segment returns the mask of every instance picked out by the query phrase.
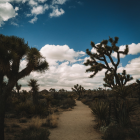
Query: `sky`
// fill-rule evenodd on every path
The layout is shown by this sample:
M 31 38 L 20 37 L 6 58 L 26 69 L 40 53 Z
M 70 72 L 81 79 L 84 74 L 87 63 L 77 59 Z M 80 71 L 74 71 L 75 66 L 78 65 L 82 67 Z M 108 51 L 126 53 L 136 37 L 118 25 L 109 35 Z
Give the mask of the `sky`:
M 104 88 L 103 86 L 105 74 L 106 70 L 104 69 L 97 74 L 92 78 L 88 77 L 93 73 L 86 73 L 86 71 L 89 67 L 82 64 L 90 57 L 86 53 L 86 49 L 89 49 L 92 53 L 96 53 L 95 49 L 90 46 L 91 40 L 96 44 L 100 43 L 103 40 L 108 40 L 110 35 L 111 38 L 120 37 L 117 45 L 122 52 L 125 48 L 125 44 L 129 46 L 129 51 L 128 55 L 121 55 L 120 63 L 117 72 L 120 73 L 124 70 L 134 78 L 128 84 L 136 82 L 136 79 L 140 79 L 140 7 L 140 0 L 68 0 L 0 0 L 0 34 L 8 36 L 17 36 L 24 39 L 26 43 L 28 42 L 29 47 L 37 48 L 44 57 L 49 64 L 49 69 L 44 73 L 32 72 L 30 75 L 19 80 L 18 83 L 22 85 L 21 90 L 31 90 L 31 87 L 28 86 L 28 80 L 33 79 L 38 80 L 39 90 L 54 88 L 55 90 L 64 89 L 70 91 L 72 87 L 77 84 L 82 85 L 86 89 L 91 89 L 91 90 L 99 88 L 99 87 Z M 26 67 L 27 62 L 23 59 L 20 64 L 20 71 Z M 116 63 L 117 61 L 116 52 L 113 52 L 111 56 Z M 111 62 L 108 61 L 109 65 L 112 66 Z M 99 62 L 103 63 L 102 61 Z

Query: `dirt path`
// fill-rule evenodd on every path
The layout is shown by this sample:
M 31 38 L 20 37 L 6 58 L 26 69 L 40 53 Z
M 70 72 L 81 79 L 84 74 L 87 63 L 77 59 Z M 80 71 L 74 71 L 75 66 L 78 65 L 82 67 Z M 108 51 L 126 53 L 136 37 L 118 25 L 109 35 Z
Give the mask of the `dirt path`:
M 91 112 L 91 110 L 88 106 L 84 105 L 81 101 L 76 101 L 77 107 L 76 105 L 72 111 L 68 111 L 64 112 L 63 113 L 59 115 L 58 126 L 57 128 L 51 129 L 50 130 L 50 137 L 49 135 L 50 140 L 102 140 L 101 138 L 102 134 L 95 131 L 93 127 L 95 124 L 94 120 L 94 116 Z

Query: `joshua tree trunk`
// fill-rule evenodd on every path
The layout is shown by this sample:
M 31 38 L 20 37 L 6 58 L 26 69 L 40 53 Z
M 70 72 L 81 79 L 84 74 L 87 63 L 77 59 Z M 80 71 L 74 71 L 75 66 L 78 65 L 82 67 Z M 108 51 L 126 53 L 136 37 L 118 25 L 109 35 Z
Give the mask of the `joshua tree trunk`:
M 38 95 L 36 91 L 33 91 L 33 104 L 36 105 L 38 104 Z
M 4 125 L 5 111 L 5 101 L 6 103 L 4 96 L 0 95 L 0 139 L 3 140 L 4 140 Z
M 8 93 L 12 93 L 11 92 L 16 82 L 16 80 L 14 77 L 12 80 L 11 78 L 8 82 L 8 86 L 7 84 L 6 88 L 1 89 L 3 88 L 0 86 L 0 90 L 1 88 L 0 93 L 0 140 L 4 140 L 4 123 L 5 113 L 6 101 L 10 94 Z

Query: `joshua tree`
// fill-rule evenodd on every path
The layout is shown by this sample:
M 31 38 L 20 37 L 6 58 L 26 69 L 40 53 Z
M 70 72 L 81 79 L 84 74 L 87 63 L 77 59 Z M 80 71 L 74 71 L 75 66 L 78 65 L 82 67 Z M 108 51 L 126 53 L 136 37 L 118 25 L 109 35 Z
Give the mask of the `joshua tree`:
M 74 88 L 70 88 L 79 95 L 78 99 L 80 99 L 83 92 L 85 92 L 85 90 L 82 86 L 77 84 L 78 85 L 74 85 Z
M 58 96 L 58 94 L 55 89 L 52 88 L 48 91 L 52 93 L 53 93 L 54 98 L 57 98 Z
M 136 81 L 138 85 L 136 89 L 137 89 L 139 97 L 139 105 L 140 103 L 140 80 L 137 79 Z
M 85 71 L 88 72 L 94 72 L 94 74 L 90 75 L 90 78 L 94 77 L 97 73 L 103 69 L 106 69 L 104 81 L 108 84 L 104 84 L 104 86 L 113 88 L 114 87 L 118 86 L 122 86 L 126 84 L 128 81 L 132 80 L 132 76 L 131 78 L 130 75 L 126 75 L 125 71 L 124 70 L 122 75 L 118 74 L 117 73 L 117 68 L 120 62 L 120 54 L 122 54 L 127 55 L 129 50 L 128 47 L 128 45 L 126 45 L 126 47 L 124 51 L 119 51 L 119 47 L 116 46 L 117 43 L 119 38 L 117 37 L 115 37 L 115 40 L 109 37 L 109 40 L 104 40 L 98 45 L 95 45 L 94 42 L 91 41 L 91 46 L 97 50 L 97 53 L 91 53 L 87 48 L 86 52 L 90 57 L 91 60 L 88 59 L 84 64 L 86 66 L 90 65 L 91 67 Z M 117 58 L 118 60 L 116 64 L 114 62 L 111 56 L 112 52 L 116 52 L 117 54 Z M 107 56 L 111 62 L 113 66 L 114 67 L 110 67 L 107 61 L 107 57 L 106 59 Z M 98 63 L 96 59 L 97 59 L 104 62 L 106 64 Z M 108 41 L 111 43 L 111 46 L 108 46 Z M 109 74 L 107 73 L 110 72 Z M 125 78 L 123 77 L 126 76 Z M 124 80 L 126 81 L 123 81 Z
M 30 48 L 28 45 L 28 43 L 25 43 L 24 39 L 19 38 L 15 36 L 5 36 L 1 34 L 0 35 L 0 139 L 3 140 L 4 140 L 4 127 L 5 109 L 6 101 L 15 85 L 19 79 L 23 78 L 26 76 L 30 75 L 30 74 L 32 71 L 43 72 L 48 69 L 48 64 L 45 59 L 43 62 L 42 58 L 44 58 L 36 48 Z M 23 56 L 27 63 L 27 64 L 25 68 L 19 72 L 20 62 L 22 59 L 23 61 Z M 3 85 L 4 76 L 7 76 L 8 80 L 7 84 Z
M 18 99 L 20 95 L 19 94 L 19 90 L 21 89 L 21 85 L 18 84 L 18 81 L 16 84 L 17 94 L 18 92 Z
M 39 85 L 37 84 L 37 80 L 33 79 L 29 79 L 31 80 L 27 83 L 29 83 L 28 86 L 29 86 L 33 89 L 31 89 L 33 93 L 33 104 L 36 105 L 38 104 L 38 97 Z
M 91 41 L 91 47 L 96 49 L 97 53 L 91 53 L 87 48 L 86 52 L 90 57 L 90 61 L 89 59 L 83 64 L 86 66 L 90 65 L 91 67 L 85 71 L 88 72 L 94 72 L 91 76 L 90 74 L 90 78 L 94 77 L 97 73 L 103 69 L 106 69 L 104 81 L 107 83 L 103 85 L 109 87 L 110 87 L 115 90 L 115 91 L 120 97 L 124 98 L 129 94 L 126 92 L 126 88 L 124 88 L 124 85 L 129 81 L 133 79 L 130 75 L 126 75 L 126 71 L 124 69 L 122 75 L 118 74 L 117 72 L 117 68 L 120 62 L 120 54 L 127 55 L 129 50 L 128 45 L 126 45 L 126 47 L 124 51 L 119 51 L 119 47 L 116 46 L 117 43 L 119 38 L 117 37 L 115 37 L 114 41 L 113 39 L 109 37 L 109 40 L 104 40 L 98 45 L 95 45 L 94 42 Z M 114 62 L 111 56 L 112 52 L 116 52 L 117 54 L 117 60 L 118 58 L 116 65 Z M 108 57 L 111 63 L 112 63 L 113 67 L 109 66 L 107 59 Z M 114 106 L 114 108 L 116 115 L 116 119 L 118 116 L 117 112 L 116 110 Z M 104 63 L 104 64 L 97 62 L 97 60 L 105 62 Z M 108 46 L 108 41 L 111 43 L 111 46 Z M 125 90 L 125 94 L 122 94 L 123 91 L 124 92 Z M 126 108 L 124 112 L 127 111 Z M 120 93 L 120 92 L 121 91 L 121 96 L 119 93 Z M 126 114 L 125 112 L 124 114 Z M 129 115 L 128 113 L 127 115 Z M 111 73 L 108 73 L 109 72 Z

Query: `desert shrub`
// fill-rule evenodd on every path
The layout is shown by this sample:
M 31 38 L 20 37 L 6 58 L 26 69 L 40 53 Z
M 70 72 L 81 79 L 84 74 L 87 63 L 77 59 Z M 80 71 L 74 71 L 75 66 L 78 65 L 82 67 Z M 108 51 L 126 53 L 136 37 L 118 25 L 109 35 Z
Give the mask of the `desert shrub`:
M 18 115 L 22 112 L 26 112 L 28 114 L 33 114 L 34 106 L 32 104 L 26 103 L 21 103 L 17 105 L 16 104 L 15 110 Z
M 76 103 L 74 99 L 66 98 L 68 99 L 64 99 L 62 102 L 62 108 L 65 109 L 71 108 L 76 105 Z
M 17 136 L 18 140 L 49 140 L 49 138 L 48 138 L 50 134 L 49 130 L 47 128 L 47 130 L 43 128 L 37 128 L 33 126 L 31 126 L 26 129 L 22 130 L 22 134 L 19 136 Z
M 135 127 L 132 127 L 130 130 L 129 128 L 128 135 L 129 138 L 140 139 L 140 128 Z
M 45 125 L 51 128 L 56 128 L 58 126 L 58 122 L 57 121 L 58 117 L 56 115 L 52 114 L 53 115 L 49 115 L 46 120 L 46 123 L 41 124 L 44 125 Z
M 56 99 L 52 99 L 51 101 L 51 105 L 56 106 L 60 106 L 60 101 Z
M 19 98 L 14 97 L 13 96 L 12 101 L 13 106 L 15 106 L 21 102 L 17 99 Z
M 40 104 L 33 107 L 33 114 L 35 115 L 44 116 L 48 116 L 49 115 L 48 108 L 43 106 Z
M 8 133 L 12 133 L 17 132 L 11 127 L 7 127 L 5 131 L 6 132 Z
M 19 125 L 14 123 L 10 126 L 12 127 L 19 128 L 21 126 Z
M 38 99 L 44 99 L 46 97 L 40 94 L 39 96 L 38 94 Z
M 93 103 L 91 103 L 90 107 L 92 111 L 92 112 L 95 116 L 96 117 L 98 122 L 97 127 L 97 128 L 103 125 L 107 125 L 104 123 L 106 122 L 106 118 L 108 114 L 108 103 L 101 101 L 97 101 Z
M 15 108 L 17 115 L 21 115 L 22 113 L 25 114 L 24 117 L 27 113 L 27 115 L 32 115 L 47 116 L 48 114 L 48 108 L 47 107 L 42 105 L 42 104 L 35 105 L 35 106 L 31 103 L 22 103 L 18 104 Z
M 81 100 L 81 102 L 87 105 L 88 103 L 88 99 L 85 98 Z
M 106 131 L 105 132 L 103 138 L 105 140 L 125 140 L 126 136 L 126 134 L 124 132 L 123 128 L 119 127 L 116 125 L 110 125 Z
M 27 123 L 27 119 L 25 118 L 23 118 L 18 121 L 21 123 Z

